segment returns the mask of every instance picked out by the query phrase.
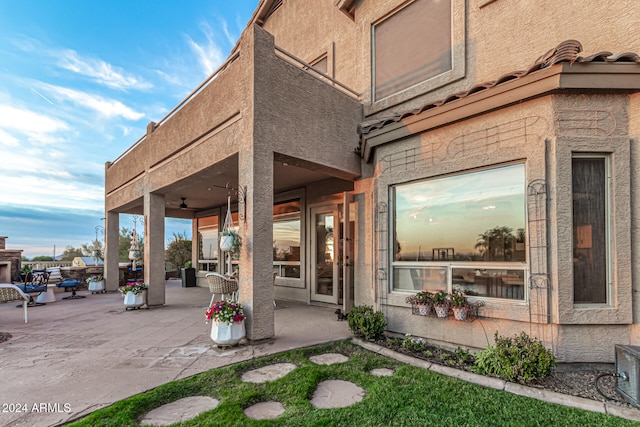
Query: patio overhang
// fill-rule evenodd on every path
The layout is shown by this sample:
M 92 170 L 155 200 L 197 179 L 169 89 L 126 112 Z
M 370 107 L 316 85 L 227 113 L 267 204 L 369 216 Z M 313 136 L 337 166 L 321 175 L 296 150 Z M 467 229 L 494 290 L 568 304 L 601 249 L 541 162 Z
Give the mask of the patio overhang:
M 336 178 L 354 181 L 360 174 L 360 157 L 355 151 L 357 135 L 354 131 L 362 116 L 362 109 L 357 97 L 342 90 L 284 56 L 281 50 L 277 52 L 271 35 L 257 25 L 250 31 L 246 31 L 239 42 L 239 48 L 223 66 L 164 118 L 148 127 L 147 134 L 115 161 L 106 165 L 105 206 L 107 211 L 134 214 L 142 214 L 144 193 L 162 194 L 166 203 L 165 216 L 193 219 L 197 212 L 208 210 L 226 203 L 227 183 L 237 184 L 243 172 L 239 166 L 239 152 L 265 152 L 264 160 L 273 162 L 273 191 L 277 193 L 329 178 Z M 180 209 L 182 198 L 186 199 L 187 209 Z M 247 35 L 256 33 L 260 43 Z

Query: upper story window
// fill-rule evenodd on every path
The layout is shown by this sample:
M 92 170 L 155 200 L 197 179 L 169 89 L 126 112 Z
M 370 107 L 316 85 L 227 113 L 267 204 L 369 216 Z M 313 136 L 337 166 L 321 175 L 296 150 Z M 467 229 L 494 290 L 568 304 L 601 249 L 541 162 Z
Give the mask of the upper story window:
M 373 101 L 375 102 L 452 70 L 453 66 L 452 39 L 453 35 L 452 10 L 452 0 L 415 0 L 380 22 L 373 25 Z

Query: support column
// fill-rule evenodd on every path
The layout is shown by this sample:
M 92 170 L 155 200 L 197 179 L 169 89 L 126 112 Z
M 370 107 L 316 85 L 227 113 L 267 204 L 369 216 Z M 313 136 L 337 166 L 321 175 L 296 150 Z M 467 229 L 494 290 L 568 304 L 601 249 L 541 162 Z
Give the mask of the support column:
M 105 289 L 108 291 L 117 291 L 119 286 L 119 212 L 106 212 L 105 235 L 105 252 L 104 263 Z
M 255 145 L 252 150 L 239 150 L 239 185 L 246 189 L 245 205 L 246 209 L 245 220 L 239 219 L 239 229 L 242 240 L 240 255 L 240 293 L 241 303 L 245 306 L 248 317 L 245 324 L 248 340 L 258 340 L 270 338 L 275 335 L 274 319 L 273 252 L 273 152 L 269 150 L 258 151 Z M 239 205 L 239 214 L 244 213 L 243 205 Z
M 165 228 L 164 224 L 165 218 L 165 196 L 152 193 L 144 193 L 144 200 L 144 279 L 149 288 L 147 292 L 147 302 L 148 306 L 160 306 L 165 304 L 165 253 L 164 240 Z

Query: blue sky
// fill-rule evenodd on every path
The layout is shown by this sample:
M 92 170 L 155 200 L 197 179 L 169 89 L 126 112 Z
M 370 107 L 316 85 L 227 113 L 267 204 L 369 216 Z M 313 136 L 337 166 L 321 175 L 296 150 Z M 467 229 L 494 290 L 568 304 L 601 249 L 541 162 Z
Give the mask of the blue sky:
M 24 256 L 52 255 L 55 246 L 58 255 L 69 245 L 77 247 L 95 240 L 96 226 L 104 225 L 104 163 L 114 159 L 143 135 L 149 122 L 159 120 L 225 60 L 258 4 L 258 0 L 180 0 L 113 0 L 98 2 L 83 0 L 0 0 L 0 235 L 8 236 L 7 249 L 24 249 Z M 190 233 L 190 221 L 166 219 L 167 239 L 175 232 Z M 122 215 L 121 226 L 132 228 L 132 216 Z

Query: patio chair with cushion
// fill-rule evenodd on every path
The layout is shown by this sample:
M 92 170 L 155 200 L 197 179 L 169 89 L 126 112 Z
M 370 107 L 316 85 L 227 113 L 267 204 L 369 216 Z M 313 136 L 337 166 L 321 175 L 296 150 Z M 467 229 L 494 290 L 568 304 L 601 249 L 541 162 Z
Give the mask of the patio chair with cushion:
M 56 287 L 62 288 L 67 292 L 71 291 L 73 293 L 69 296 L 61 298 L 64 299 L 79 299 L 87 297 L 83 295 L 79 295 L 75 292 L 80 289 L 78 288 L 84 287 L 88 284 L 83 280 L 73 279 L 66 279 L 56 284 Z
M 49 274 L 46 270 L 33 270 L 26 275 L 25 282 L 19 286 L 22 291 L 29 296 L 30 300 L 28 306 L 36 306 L 45 305 L 45 303 L 37 303 L 34 298 L 44 292 L 46 293 L 48 284 Z
M 11 284 L 0 284 L 0 302 L 4 303 L 14 301 L 22 301 L 23 311 L 24 309 L 24 320 L 27 324 L 27 307 L 30 300 L 30 296 L 24 293 L 18 286 Z
M 213 305 L 214 299 L 216 294 L 221 295 L 221 299 L 224 299 L 224 294 L 231 294 L 231 299 L 238 301 L 238 290 L 239 288 L 237 279 L 217 273 L 207 273 L 206 276 L 212 296 L 209 306 Z

